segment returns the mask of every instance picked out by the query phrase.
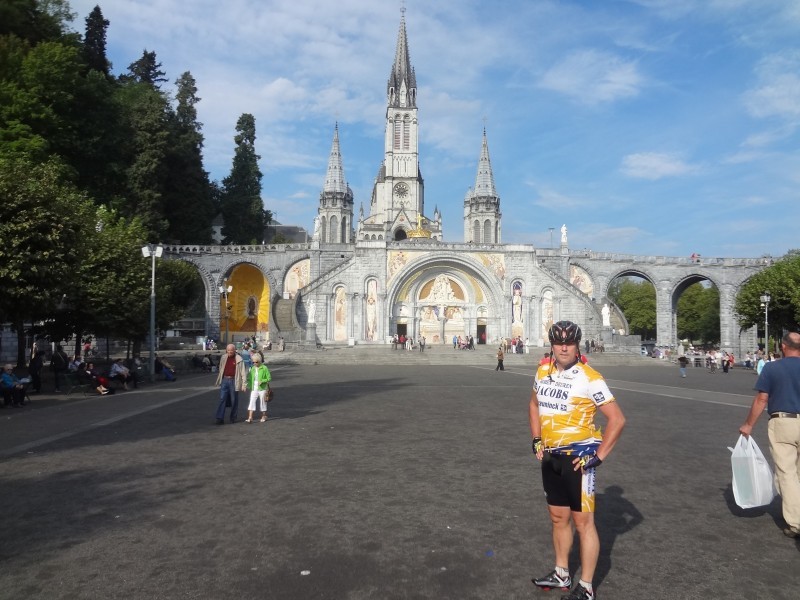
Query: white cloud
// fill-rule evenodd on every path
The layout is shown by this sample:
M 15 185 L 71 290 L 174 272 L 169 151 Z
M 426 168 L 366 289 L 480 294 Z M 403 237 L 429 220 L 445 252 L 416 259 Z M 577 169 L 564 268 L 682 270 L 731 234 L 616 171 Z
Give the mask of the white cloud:
M 560 62 L 549 69 L 538 82 L 540 87 L 564 94 L 581 103 L 591 105 L 612 102 L 621 99 L 637 96 L 644 83 L 644 77 L 639 73 L 635 62 L 624 60 L 618 56 L 600 50 L 586 49 L 573 52 Z
M 638 153 L 625 156 L 622 161 L 621 172 L 629 177 L 653 180 L 697 173 L 699 168 L 685 162 L 675 155 L 662 153 Z
M 800 51 L 795 50 L 770 55 L 762 60 L 756 69 L 756 73 L 759 80 L 758 85 L 744 94 L 744 102 L 751 115 L 761 118 L 775 117 L 794 122 L 800 120 Z

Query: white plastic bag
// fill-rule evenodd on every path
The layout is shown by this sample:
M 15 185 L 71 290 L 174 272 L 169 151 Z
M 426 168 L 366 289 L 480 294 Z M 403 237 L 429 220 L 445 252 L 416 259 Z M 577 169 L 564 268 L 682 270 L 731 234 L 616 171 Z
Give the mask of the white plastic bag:
M 732 453 L 731 457 L 732 469 L 732 485 L 735 502 L 740 507 L 745 509 L 763 506 L 770 504 L 776 495 L 772 470 L 752 436 L 740 436 L 735 448 L 728 448 Z

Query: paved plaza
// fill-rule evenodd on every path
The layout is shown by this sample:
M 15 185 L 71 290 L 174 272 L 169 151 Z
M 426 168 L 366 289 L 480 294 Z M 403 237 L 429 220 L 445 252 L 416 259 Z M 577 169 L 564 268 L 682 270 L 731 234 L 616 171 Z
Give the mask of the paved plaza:
M 508 357 L 506 373 L 495 372 L 490 353 L 485 364 L 406 364 L 400 352 L 391 364 L 376 364 L 361 358 L 334 364 L 272 364 L 276 395 L 267 424 L 244 424 L 246 401 L 241 393 L 239 423 L 214 425 L 217 396 L 211 374 L 193 374 L 107 397 L 37 396 L 29 408 L 0 410 L 1 598 L 269 599 L 554 599 L 561 593 L 537 591 L 529 580 L 553 567 L 550 530 L 537 464 L 531 455 L 527 411 L 535 355 Z M 780 504 L 745 512 L 733 504 L 729 455 L 752 398 L 753 374 L 738 369 L 727 375 L 695 369 L 683 380 L 675 367 L 644 359 L 625 365 L 600 356 L 592 362 L 605 375 L 628 420 L 622 439 L 598 472 L 598 523 L 603 548 L 595 581 L 598 598 L 619 599 L 795 599 L 800 593 L 800 545 L 781 534 Z M 761 419 L 753 435 L 767 453 L 766 419 Z M 571 571 L 579 565 L 573 552 Z

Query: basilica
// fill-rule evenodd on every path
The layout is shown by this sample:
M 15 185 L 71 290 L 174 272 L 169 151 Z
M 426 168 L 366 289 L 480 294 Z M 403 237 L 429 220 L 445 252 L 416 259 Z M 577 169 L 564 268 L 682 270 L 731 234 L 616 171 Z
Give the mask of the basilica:
M 167 246 L 167 255 L 194 263 L 206 287 L 207 334 L 218 338 L 251 336 L 312 344 L 385 344 L 396 334 L 426 339 L 428 345 L 451 343 L 454 336 L 473 336 L 477 343 L 493 343 L 502 338 L 520 337 L 531 345 L 545 346 L 549 325 L 558 320 L 573 320 L 583 328 L 584 338 L 602 340 L 607 348 L 638 345 L 638 340 L 631 340 L 624 316 L 606 296 L 610 284 L 616 277 L 632 275 L 648 278 L 656 286 L 658 343 L 676 345 L 676 301 L 686 286 L 708 280 L 720 289 L 722 345 L 735 351 L 753 347 L 755 332 L 740 332 L 733 315 L 733 298 L 745 280 L 764 266 L 752 259 L 693 260 L 677 258 L 570 252 L 566 223 L 561 228 L 560 244 L 555 248 L 537 248 L 531 245 L 502 243 L 502 217 L 500 197 L 494 179 L 485 129 L 478 155 L 475 180 L 463 200 L 463 241 L 453 242 L 443 240 L 442 212 L 425 204 L 425 184 L 420 166 L 418 104 L 416 75 L 410 59 L 405 19 L 402 15 L 386 89 L 384 150 L 367 208 L 354 213 L 354 195 L 347 182 L 336 126 L 311 240 L 301 243 L 242 246 Z

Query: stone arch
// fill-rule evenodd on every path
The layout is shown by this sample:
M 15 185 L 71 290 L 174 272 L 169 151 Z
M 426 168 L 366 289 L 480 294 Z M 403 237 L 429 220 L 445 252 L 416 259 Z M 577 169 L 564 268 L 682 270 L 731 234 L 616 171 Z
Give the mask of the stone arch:
M 490 219 L 486 219 L 483 224 L 483 243 L 493 243 L 496 241 L 492 235 L 492 223 Z
M 713 285 L 718 291 L 720 298 L 720 327 L 721 345 L 724 337 L 722 319 L 723 289 L 719 283 L 712 277 L 700 272 L 693 272 L 685 275 L 673 283 L 669 293 L 669 309 L 670 313 L 669 330 L 666 339 L 659 335 L 659 342 L 663 339 L 668 340 L 668 345 L 676 347 L 679 341 L 677 322 L 677 313 L 678 303 L 682 294 L 687 288 L 696 283 L 700 283 L 707 281 Z
M 437 272 L 451 274 L 462 283 L 463 287 L 467 289 L 473 287 L 473 283 L 467 279 L 472 278 L 479 287 L 484 297 L 482 302 L 474 301 L 474 306 L 483 305 L 490 313 L 491 327 L 486 335 L 493 338 L 501 335 L 509 320 L 502 310 L 504 296 L 501 285 L 494 272 L 472 257 L 445 251 L 420 256 L 406 264 L 391 280 L 386 291 L 385 305 L 393 317 L 384 319 L 385 335 L 390 336 L 393 319 L 397 317 L 394 312 L 394 307 L 398 304 L 401 291 L 413 285 L 421 285 L 422 281 L 416 281 L 424 273 L 434 274 Z M 467 320 L 471 335 L 475 335 L 475 315 L 470 315 Z M 411 314 L 406 316 L 413 319 L 419 316 Z M 463 274 L 459 278 L 458 273 Z
M 401 227 L 400 227 L 395 230 L 394 235 L 394 241 L 401 241 L 407 239 L 407 233 L 405 229 Z
M 327 217 L 323 216 L 320 219 L 320 235 L 319 239 L 322 243 L 327 241 Z
M 275 292 L 279 287 L 274 275 L 252 260 L 230 258 L 219 270 L 209 274 L 206 280 L 206 293 L 207 335 L 220 338 L 223 331 L 227 330 L 230 336 L 238 331 L 256 334 L 260 332 L 265 336 L 270 328 L 271 307 Z M 229 314 L 223 304 L 224 297 L 218 290 L 226 284 L 234 288 L 228 297 L 228 303 L 232 308 Z M 241 267 L 245 267 L 255 272 L 237 282 L 235 277 L 236 271 Z M 192 259 L 182 258 L 193 263 Z
M 341 220 L 341 230 L 340 234 L 339 239 L 342 243 L 349 243 L 349 236 L 347 235 L 348 223 L 347 217 L 343 216 Z
M 476 219 L 473 224 L 472 240 L 475 244 L 481 243 L 481 229 L 479 220 Z

